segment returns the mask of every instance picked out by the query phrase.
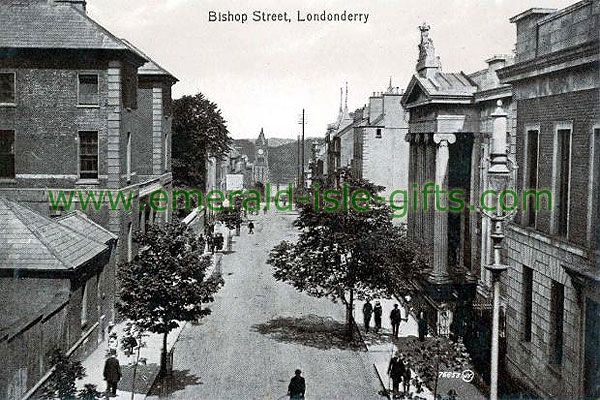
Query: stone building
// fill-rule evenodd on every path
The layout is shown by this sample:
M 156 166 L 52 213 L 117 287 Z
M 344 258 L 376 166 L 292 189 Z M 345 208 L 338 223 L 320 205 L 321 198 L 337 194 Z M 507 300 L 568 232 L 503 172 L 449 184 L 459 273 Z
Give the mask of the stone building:
M 0 316 L 0 357 L 3 361 L 3 373 L 0 377 L 0 398 L 9 400 L 20 399 L 34 393 L 50 369 L 49 356 L 56 347 L 69 355 L 80 357 L 87 355 L 104 339 L 104 331 L 114 298 L 113 266 L 112 259 L 117 237 L 79 212 L 68 213 L 56 219 L 45 217 L 24 206 L 0 196 L 0 294 L 2 309 Z
M 519 173 L 516 184 L 519 191 L 531 189 L 551 191 L 552 207 L 548 205 L 547 197 L 540 196 L 540 207 L 536 211 L 531 195 L 527 208 L 519 212 L 507 232 L 508 264 L 506 300 L 507 314 L 507 366 L 515 377 L 542 397 L 596 398 L 600 396 L 600 282 L 598 249 L 600 241 L 598 197 L 600 184 L 600 111 L 599 36 L 600 0 L 584 0 L 562 10 L 530 9 L 510 19 L 516 26 L 516 63 L 498 71 L 502 82 L 512 84 L 516 106 L 516 153 Z
M 397 87 L 392 87 L 391 78 L 387 91 L 373 93 L 367 105 L 350 113 L 347 106 L 348 90 L 346 86 L 346 97 L 342 107 L 343 91 L 341 92 L 339 113 L 336 122 L 328 125 L 324 142 L 316 153 L 314 161 L 317 173 L 321 173 L 329 185 L 339 185 L 339 172 L 342 168 L 349 169 L 354 177 L 366 179 L 385 188 L 381 194 L 387 201 L 394 190 L 406 190 L 408 182 L 408 144 L 403 140 L 408 130 L 408 115 L 401 103 L 402 93 Z M 396 203 L 404 201 L 401 195 L 395 198 Z
M 13 0 L 0 4 L 0 84 L 2 88 L 0 102 L 0 193 L 27 205 L 43 214 L 59 215 L 67 206 L 50 207 L 48 191 L 57 195 L 59 190 L 83 190 L 84 199 L 90 191 L 99 197 L 102 190 L 111 190 L 114 198 L 121 189 L 126 200 L 131 192 L 131 206 L 111 209 L 106 193 L 98 210 L 89 204 L 85 212 L 96 222 L 105 227 L 120 238 L 117 248 L 117 262 L 129 259 L 133 256 L 132 232 L 152 222 L 169 219 L 169 211 L 157 212 L 147 207 L 148 197 L 153 190 L 170 188 L 172 179 L 170 163 L 171 119 L 171 86 L 176 82 L 175 78 L 130 44 L 117 38 L 86 15 L 85 1 Z M 78 209 L 83 205 L 75 192 L 71 208 Z
M 403 95 L 402 104 L 410 113 L 409 130 L 406 140 L 410 143 L 408 188 L 416 190 L 416 196 L 409 196 L 408 234 L 416 242 L 421 244 L 430 269 L 426 282 L 416 283 L 417 287 L 425 291 L 415 299 L 427 312 L 428 322 L 442 334 L 462 336 L 482 374 L 488 373 L 491 326 L 491 278 L 485 267 L 491 262 L 490 223 L 482 214 L 479 207 L 482 192 L 488 187 L 487 176 L 493 113 L 506 111 L 514 122 L 514 107 L 510 85 L 500 83 L 497 70 L 514 62 L 510 56 L 496 55 L 487 60 L 487 68 L 471 74 L 444 72 L 429 33 L 430 27 L 424 23 L 420 28 L 421 40 L 416 71 Z M 514 159 L 515 130 L 509 127 L 510 158 Z M 447 192 L 439 196 L 438 205 L 434 193 L 436 185 Z M 448 319 L 440 320 L 441 315 L 451 315 Z M 455 198 L 449 198 L 450 191 L 455 191 Z M 427 188 L 430 194 L 425 198 L 423 193 Z

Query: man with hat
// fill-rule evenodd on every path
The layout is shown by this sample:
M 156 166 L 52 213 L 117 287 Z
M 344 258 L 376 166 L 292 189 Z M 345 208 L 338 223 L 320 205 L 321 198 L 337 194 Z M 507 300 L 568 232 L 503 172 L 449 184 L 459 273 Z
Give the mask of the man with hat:
M 405 367 L 402 359 L 402 355 L 397 351 L 394 356 L 391 358 L 387 372 L 392 380 L 392 389 L 395 397 L 398 395 L 400 385 L 405 374 Z
M 304 399 L 305 395 L 306 386 L 304 377 L 301 376 L 301 370 L 297 369 L 295 372 L 295 376 L 291 378 L 288 388 L 288 395 L 290 396 L 290 400 L 299 400 Z

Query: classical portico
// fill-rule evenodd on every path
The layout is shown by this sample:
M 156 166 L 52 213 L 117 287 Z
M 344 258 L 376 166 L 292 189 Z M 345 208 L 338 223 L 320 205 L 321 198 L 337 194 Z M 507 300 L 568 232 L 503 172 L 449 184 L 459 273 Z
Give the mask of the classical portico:
M 477 87 L 464 73 L 442 73 L 440 60 L 435 54 L 435 48 L 429 34 L 429 26 L 425 24 L 419 27 L 422 41 L 419 45 L 419 59 L 416 66 L 416 72 L 410 82 L 403 98 L 403 104 L 410 112 L 409 132 L 404 139 L 410 143 L 409 182 L 413 192 L 409 203 L 408 224 L 409 235 L 414 240 L 422 244 L 430 269 L 428 280 L 433 286 L 452 284 L 450 266 L 462 266 L 464 259 L 463 245 L 470 240 L 465 237 L 465 230 L 462 225 L 469 211 L 464 209 L 463 214 L 449 212 L 448 195 L 450 189 L 462 189 L 464 194 L 463 199 L 468 206 L 473 135 L 476 130 L 477 113 L 470 107 Z M 434 194 L 436 187 L 440 195 Z M 424 198 L 426 189 L 429 194 Z

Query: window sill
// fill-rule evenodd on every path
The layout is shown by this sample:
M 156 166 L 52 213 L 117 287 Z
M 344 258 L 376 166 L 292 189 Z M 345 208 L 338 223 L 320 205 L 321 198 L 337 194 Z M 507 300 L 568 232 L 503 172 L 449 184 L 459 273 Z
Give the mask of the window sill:
M 99 185 L 100 183 L 99 179 L 79 179 L 74 183 L 77 185 Z
M 0 103 L 0 107 L 8 107 L 13 108 L 17 106 L 17 104 L 15 103 Z
M 79 108 L 90 109 L 99 109 L 100 107 L 100 105 L 87 105 L 79 104 L 75 107 Z

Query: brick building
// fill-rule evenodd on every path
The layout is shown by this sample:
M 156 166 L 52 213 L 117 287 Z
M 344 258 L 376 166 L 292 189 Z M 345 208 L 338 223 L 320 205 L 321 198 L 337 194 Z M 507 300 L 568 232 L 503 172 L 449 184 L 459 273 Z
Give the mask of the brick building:
M 101 338 L 107 325 L 115 319 L 116 265 L 134 257 L 133 232 L 155 222 L 161 223 L 170 219 L 170 210 L 152 211 L 148 205 L 150 193 L 158 189 L 168 190 L 172 187 L 171 160 L 171 88 L 176 79 L 133 45 L 116 37 L 87 16 L 85 10 L 86 2 L 79 0 L 8 0 L 0 3 L 0 195 L 45 216 L 53 216 L 60 224 L 67 220 L 76 225 L 75 215 L 100 226 L 116 237 L 108 267 L 104 269 L 103 305 L 96 330 Z M 89 202 L 86 210 L 75 191 L 70 208 L 65 203 L 53 208 L 49 201 L 49 191 L 56 196 L 60 190 L 74 191 L 82 190 L 84 200 L 91 191 L 98 198 L 105 194 L 97 209 Z M 121 189 L 126 199 L 131 195 L 130 206 L 111 209 L 107 194 L 109 189 L 114 198 Z M 56 325 L 40 325 L 44 336 L 60 334 Z M 62 272 L 49 269 L 48 273 L 58 279 L 63 276 Z M 8 243 L 1 241 L 0 251 L 12 250 Z M 66 213 L 82 209 L 86 216 Z M 82 235 L 88 235 L 92 229 L 91 224 Z M 75 268 L 73 274 L 83 273 L 83 269 Z
M 506 301 L 507 313 L 507 365 L 512 374 L 543 397 L 596 398 L 600 396 L 600 296 L 598 209 L 600 150 L 600 116 L 599 31 L 600 0 L 584 0 L 560 11 L 545 9 L 530 9 L 512 18 L 511 22 L 516 24 L 517 42 L 516 63 L 499 71 L 501 81 L 512 84 L 517 113 L 516 126 L 517 137 L 516 152 L 519 170 L 517 189 L 546 189 L 552 193 L 552 207 L 548 207 L 547 197 L 541 197 L 541 208 L 536 211 L 532 204 L 518 214 L 507 232 L 508 265 Z
M 57 347 L 69 355 L 84 356 L 90 353 L 104 337 L 104 326 L 113 301 L 113 250 L 117 237 L 87 218 L 83 213 L 73 212 L 54 220 L 39 214 L 24 206 L 0 196 L 0 301 L 2 311 L 0 315 L 0 358 L 4 363 L 3 373 L 0 377 L 0 398 L 10 400 L 23 398 L 27 392 L 35 392 L 37 384 L 49 371 L 49 355 Z
M 470 74 L 443 72 L 429 33 L 430 27 L 423 23 L 416 72 L 413 76 L 402 99 L 402 104 L 410 113 L 408 133 L 405 139 L 410 143 L 408 187 L 417 189 L 417 197 L 409 197 L 408 234 L 413 240 L 421 245 L 429 265 L 429 274 L 426 282 L 415 282 L 417 307 L 425 310 L 429 322 L 440 334 L 461 336 L 484 377 L 488 374 L 491 333 L 491 277 L 485 266 L 491 264 L 492 256 L 489 219 L 483 216 L 479 208 L 481 194 L 488 186 L 487 178 L 494 111 L 507 112 L 513 123 L 509 128 L 509 156 L 514 159 L 515 142 L 514 125 L 514 107 L 510 85 L 500 83 L 497 71 L 514 61 L 511 56 L 497 55 L 486 60 L 487 68 Z M 423 191 L 428 183 L 432 193 L 436 184 L 447 193 L 440 196 L 438 206 L 434 194 L 427 196 L 427 208 L 424 203 Z M 449 190 L 457 190 L 462 203 L 448 200 Z M 498 111 L 498 100 L 502 107 Z
M 160 221 L 169 219 L 169 212 L 157 213 L 144 206 L 152 190 L 171 188 L 170 146 L 171 134 L 171 88 L 176 79 L 130 44 L 117 38 L 86 15 L 85 1 L 11 0 L 0 5 L 0 193 L 29 206 L 43 214 L 59 215 L 61 208 L 54 210 L 49 205 L 48 190 L 89 190 L 99 195 L 101 190 L 123 190 L 126 198 L 132 192 L 131 209 L 109 209 L 106 195 L 99 211 L 89 207 L 86 211 L 90 218 L 119 237 L 116 262 L 128 260 L 133 254 L 132 232 L 155 220 Z M 75 194 L 72 208 L 80 208 L 79 200 Z

